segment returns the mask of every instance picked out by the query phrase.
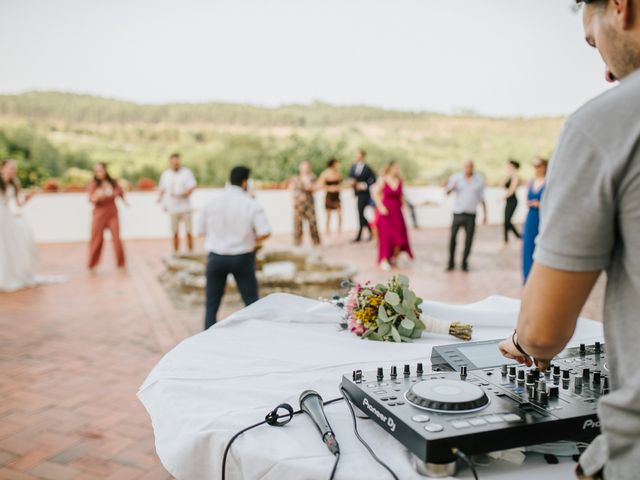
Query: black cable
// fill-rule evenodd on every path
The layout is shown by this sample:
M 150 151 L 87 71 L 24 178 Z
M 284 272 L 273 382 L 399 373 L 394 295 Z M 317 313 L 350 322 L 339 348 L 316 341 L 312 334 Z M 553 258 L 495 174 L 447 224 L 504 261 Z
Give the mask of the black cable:
M 346 390 L 342 387 L 340 388 L 341 393 L 348 407 L 352 417 L 353 422 L 353 426 L 355 435 L 362 444 L 368 451 L 374 460 L 388 471 L 392 476 L 395 480 L 399 480 L 398 476 L 397 476 L 393 470 L 376 455 L 372 449 L 367 443 L 361 436 L 358 430 L 357 426 L 357 422 L 355 412 L 351 404 L 351 400 Z
M 454 447 L 453 452 L 458 458 L 459 458 L 465 462 L 469 467 L 470 468 L 475 480 L 478 480 L 478 475 L 473 462 L 465 453 Z
M 225 448 L 223 455 L 221 480 L 226 480 L 226 463 L 228 454 L 233 443 L 240 435 L 252 429 L 267 423 L 277 426 L 282 426 L 289 422 L 294 416 L 302 413 L 302 410 L 293 411 L 293 409 L 287 404 L 281 404 L 268 414 L 264 420 L 247 427 L 239 431 L 231 437 Z M 338 397 L 322 403 L 324 407 L 332 404 L 344 399 L 343 397 Z M 339 459 L 339 455 L 336 455 L 336 460 L 331 475 L 330 480 L 334 477 Z M 287 409 L 287 414 L 278 415 L 277 412 L 280 408 Z M 286 418 L 288 419 L 281 423 L 277 423 L 278 419 Z
M 330 475 L 329 480 L 333 480 L 335 475 L 340 458 L 340 453 L 338 453 L 335 455 L 336 459 L 334 464 Z

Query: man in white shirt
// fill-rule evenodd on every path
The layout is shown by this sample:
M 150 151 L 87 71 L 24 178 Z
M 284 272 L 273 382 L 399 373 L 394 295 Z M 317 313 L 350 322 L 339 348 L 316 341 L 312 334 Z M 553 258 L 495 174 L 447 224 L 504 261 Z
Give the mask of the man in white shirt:
M 474 165 L 472 160 L 467 160 L 464 165 L 464 171 L 455 174 L 450 177 L 446 189 L 447 195 L 456 192 L 454 204 L 449 253 L 448 271 L 452 271 L 455 267 L 456 237 L 461 226 L 465 231 L 465 244 L 462 263 L 462 270 L 466 272 L 469 268 L 468 261 L 472 245 L 475 228 L 477 207 L 482 204 L 484 215 L 483 223 L 487 224 L 487 209 L 484 197 L 485 182 L 483 177 L 474 171 Z
M 206 202 L 198 220 L 197 229 L 198 235 L 206 235 L 205 248 L 208 253 L 208 260 L 206 270 L 206 303 L 205 330 L 214 324 L 225 288 L 228 274 L 233 275 L 245 305 L 248 305 L 258 300 L 258 287 L 255 271 L 254 250 L 257 244 L 270 236 L 270 229 L 264 209 L 252 196 L 247 193 L 250 170 L 242 165 L 232 169 L 230 176 L 230 185 L 220 194 L 215 195 Z
M 190 169 L 181 166 L 181 159 L 179 153 L 175 153 L 170 156 L 170 168 L 161 175 L 159 186 L 159 195 L 158 202 L 163 201 L 164 208 L 169 213 L 170 217 L 171 228 L 173 236 L 173 244 L 174 252 L 179 251 L 179 233 L 180 225 L 182 222 L 186 234 L 187 244 L 189 251 L 193 250 L 192 226 L 191 217 L 192 213 L 190 201 L 190 197 L 196 187 L 196 181 L 194 176 Z

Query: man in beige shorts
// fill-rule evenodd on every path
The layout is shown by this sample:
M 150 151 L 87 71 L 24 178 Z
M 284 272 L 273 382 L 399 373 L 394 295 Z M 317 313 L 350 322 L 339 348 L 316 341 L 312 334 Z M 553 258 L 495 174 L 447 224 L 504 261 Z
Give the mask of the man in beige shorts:
M 188 250 L 193 251 L 192 222 L 192 210 L 190 201 L 190 197 L 196 186 L 196 180 L 191 170 L 181 165 L 181 159 L 179 154 L 175 153 L 169 157 L 170 167 L 161 176 L 159 186 L 159 195 L 158 202 L 162 202 L 165 210 L 169 213 L 171 227 L 173 238 L 173 248 L 176 253 L 179 249 L 179 239 L 180 225 L 182 224 L 186 235 Z

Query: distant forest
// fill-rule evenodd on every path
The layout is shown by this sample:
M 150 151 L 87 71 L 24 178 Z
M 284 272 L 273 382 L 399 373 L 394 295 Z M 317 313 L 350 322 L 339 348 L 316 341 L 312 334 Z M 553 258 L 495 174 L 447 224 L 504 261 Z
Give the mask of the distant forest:
M 180 151 L 186 165 L 192 167 L 201 185 L 223 185 L 232 165 L 243 164 L 251 166 L 255 178 L 264 185 L 278 184 L 293 175 L 299 162 L 304 159 L 310 160 L 318 174 L 331 156 L 340 159 L 345 173 L 358 147 L 365 148 L 371 163 L 378 169 L 391 159 L 398 159 L 408 183 L 421 184 L 438 182 L 457 169 L 465 158 L 473 158 L 490 183 L 501 183 L 507 158 L 516 158 L 526 165 L 537 155 L 549 155 L 564 118 L 490 118 L 471 115 L 450 116 L 432 113 L 392 111 L 363 106 L 342 107 L 319 103 L 268 108 L 245 105 L 220 103 L 145 105 L 91 96 L 54 92 L 31 92 L 18 95 L 0 95 L 0 158 L 13 157 L 19 161 L 21 181 L 26 186 L 37 185 L 54 178 L 64 185 L 81 186 L 91 178 L 90 170 L 94 162 L 107 162 L 114 174 L 134 184 L 142 178 L 157 180 L 171 152 Z M 530 169 L 526 166 L 522 175 L 530 175 Z

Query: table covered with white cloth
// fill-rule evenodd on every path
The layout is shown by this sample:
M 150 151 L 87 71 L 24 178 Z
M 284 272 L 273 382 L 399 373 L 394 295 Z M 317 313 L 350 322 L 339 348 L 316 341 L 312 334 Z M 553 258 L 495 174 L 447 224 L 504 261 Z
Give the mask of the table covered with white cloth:
M 223 452 L 228 440 L 239 430 L 264 419 L 265 415 L 280 403 L 288 402 L 297 410 L 300 393 L 306 389 L 314 389 L 326 400 L 339 397 L 340 378 L 356 369 L 368 370 L 398 364 L 423 362 L 427 372 L 432 346 L 459 342 L 452 336 L 431 334 L 412 343 L 379 342 L 366 340 L 338 327 L 341 311 L 331 304 L 286 294 L 273 294 L 234 314 L 205 331 L 183 341 L 164 356 L 148 376 L 137 394 L 152 419 L 157 452 L 165 468 L 179 480 L 220 479 Z M 329 478 L 334 459 L 323 443 L 315 427 L 308 417 L 300 414 L 284 427 L 261 426 L 240 436 L 231 447 L 226 469 L 228 479 L 300 480 Z M 511 333 L 515 325 L 520 304 L 518 300 L 494 296 L 477 303 L 461 306 L 424 301 L 423 312 L 445 320 L 472 323 L 474 341 L 504 338 Z M 343 401 L 326 406 L 326 414 L 336 434 L 342 453 L 335 479 L 366 480 L 387 479 L 391 476 L 372 459 L 355 437 L 350 414 Z M 480 478 L 508 479 L 571 478 L 575 463 L 569 458 L 555 465 L 548 465 L 541 455 L 530 454 L 522 465 L 496 459 L 478 470 Z M 414 455 L 372 421 L 358 420 L 359 430 L 378 455 L 404 480 L 425 478 L 416 472 Z M 600 323 L 580 318 L 571 345 L 602 340 L 602 327 Z M 457 478 L 470 478 L 469 470 L 462 470 Z

